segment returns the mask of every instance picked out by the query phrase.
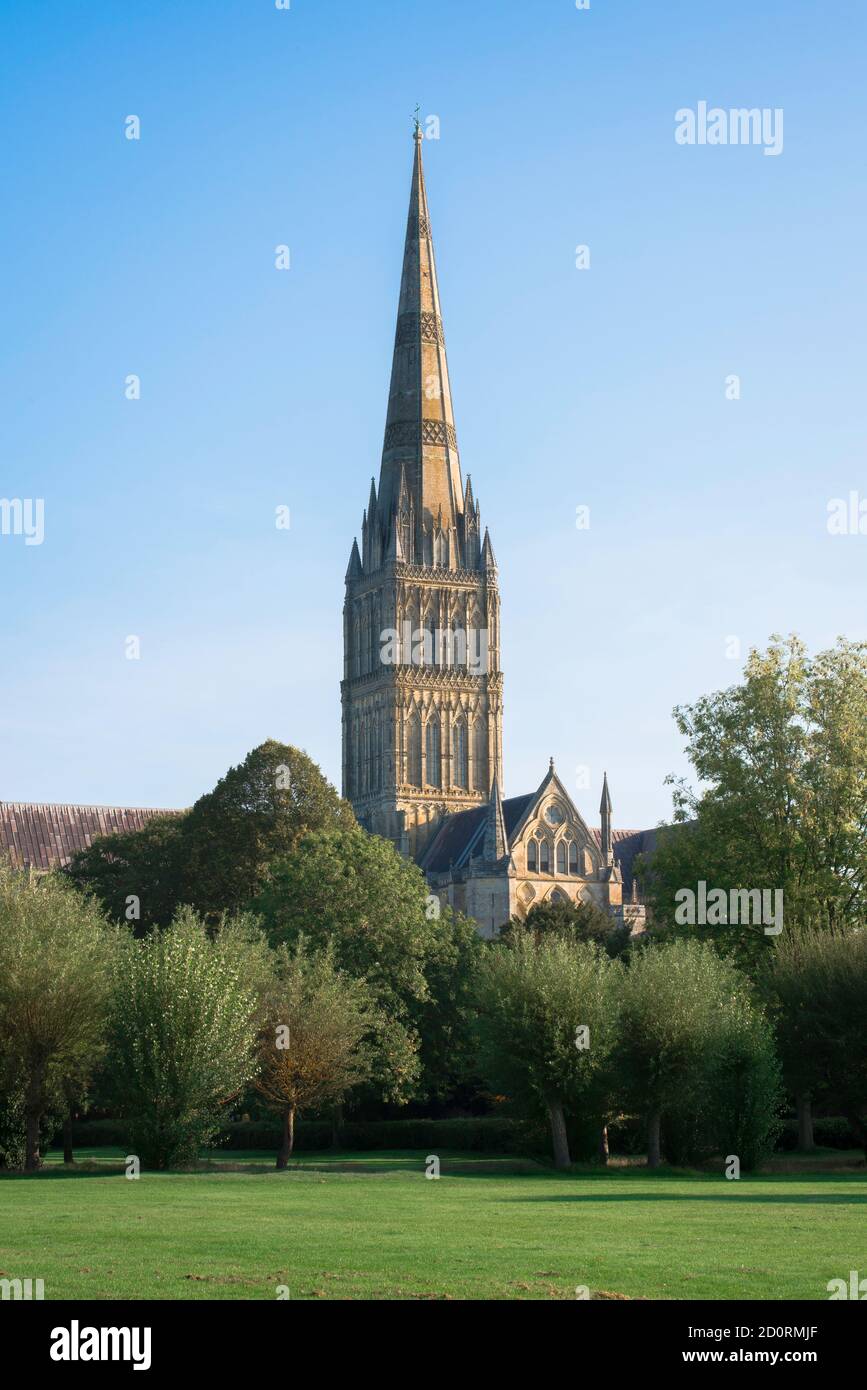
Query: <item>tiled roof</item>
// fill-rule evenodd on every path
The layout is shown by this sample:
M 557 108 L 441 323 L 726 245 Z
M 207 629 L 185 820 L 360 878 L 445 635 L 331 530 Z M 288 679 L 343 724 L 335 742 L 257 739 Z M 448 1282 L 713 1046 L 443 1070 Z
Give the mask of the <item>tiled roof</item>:
M 88 848 L 94 839 L 100 836 L 140 830 L 156 816 L 179 814 L 175 811 L 150 808 L 133 808 L 34 803 L 0 802 L 0 856 L 8 854 L 14 868 L 32 867 L 38 871 L 64 866 L 77 851 Z
M 459 868 L 465 865 L 474 854 L 480 854 L 488 810 L 488 802 L 478 807 L 446 817 L 419 865 L 426 871 L 435 873 L 446 872 L 451 867 Z M 508 799 L 502 802 L 506 836 L 510 837 L 536 792 Z
M 631 895 L 635 860 L 638 855 L 644 853 L 652 853 L 656 847 L 657 839 L 657 828 L 643 830 L 612 830 L 612 846 L 615 861 L 621 869 L 625 895 Z M 595 828 L 592 833 L 597 842 L 601 847 L 601 831 Z

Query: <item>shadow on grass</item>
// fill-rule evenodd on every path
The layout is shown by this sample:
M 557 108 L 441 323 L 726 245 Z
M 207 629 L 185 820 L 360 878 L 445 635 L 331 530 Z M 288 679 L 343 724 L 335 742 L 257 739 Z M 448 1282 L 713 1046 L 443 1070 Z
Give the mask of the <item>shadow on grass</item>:
M 424 1176 L 428 1155 L 421 1150 L 415 1152 L 368 1155 L 313 1155 L 294 1158 L 285 1170 L 277 1170 L 274 1153 L 258 1153 L 242 1158 L 238 1156 L 202 1157 L 194 1168 L 142 1169 L 142 1176 L 156 1177 L 171 1176 L 196 1177 L 239 1175 L 287 1177 L 309 1174 L 338 1174 L 370 1177 L 396 1173 Z M 440 1153 L 442 1176 L 479 1177 L 546 1176 L 549 1171 L 544 1165 L 532 1159 Z M 127 1177 L 126 1162 L 116 1157 L 98 1160 L 85 1158 L 68 1167 L 49 1155 L 42 1167 L 34 1173 L 0 1171 L 0 1180 L 50 1180 Z
M 560 1203 L 587 1203 L 658 1202 L 683 1203 L 731 1201 L 740 1204 L 826 1205 L 856 1205 L 867 1204 L 867 1194 L 827 1194 L 819 1193 L 801 1194 L 773 1193 L 744 1190 L 733 1191 L 731 1182 L 725 1181 L 725 1189 L 721 1186 L 716 1193 L 671 1191 L 665 1192 L 630 1192 L 557 1194 L 534 1196 L 517 1196 L 506 1200 L 519 1202 Z M 760 1175 L 757 1181 L 763 1181 Z

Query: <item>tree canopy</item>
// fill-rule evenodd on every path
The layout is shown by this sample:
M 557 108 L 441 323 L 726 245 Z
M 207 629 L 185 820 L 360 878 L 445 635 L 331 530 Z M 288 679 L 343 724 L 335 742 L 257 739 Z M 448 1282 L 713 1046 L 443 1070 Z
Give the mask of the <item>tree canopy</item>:
M 355 815 L 307 755 L 294 747 L 269 740 L 253 750 L 241 764 L 233 768 L 186 813 L 155 818 L 139 832 L 102 837 L 72 859 L 67 872 L 76 885 L 94 892 L 112 919 L 130 922 L 137 934 L 169 923 L 183 903 L 212 919 L 242 909 L 261 887 L 271 859 L 294 849 L 302 835 L 310 831 L 353 828 Z
M 751 651 L 741 683 L 675 710 L 675 718 L 700 785 L 695 790 L 682 779 L 674 781 L 675 825 L 660 832 L 658 848 L 642 870 L 655 923 L 676 929 L 676 894 L 703 881 L 711 888 L 782 891 L 784 929 L 811 926 L 822 928 L 864 921 L 867 914 L 867 644 L 839 640 L 835 647 L 811 658 L 798 638 L 773 638 L 766 652 Z M 697 928 L 748 968 L 755 969 L 776 939 L 761 926 L 723 922 Z

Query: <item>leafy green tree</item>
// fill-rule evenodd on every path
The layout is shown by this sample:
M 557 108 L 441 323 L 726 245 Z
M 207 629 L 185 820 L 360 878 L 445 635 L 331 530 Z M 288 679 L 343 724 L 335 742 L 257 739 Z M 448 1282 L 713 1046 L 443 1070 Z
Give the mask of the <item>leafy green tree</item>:
M 593 903 L 581 902 L 548 901 L 532 906 L 525 920 L 526 928 L 538 937 L 548 933 L 556 933 L 577 941 L 593 941 L 612 957 L 622 955 L 630 944 L 630 927 L 619 922 L 608 912 Z M 519 918 L 513 918 L 500 935 L 506 936 L 512 931 L 524 927 Z
M 407 1006 L 408 1016 L 420 1041 L 421 1076 L 418 1087 L 419 1096 L 430 1101 L 446 1102 L 457 1095 L 477 1092 L 481 1086 L 477 1068 L 476 993 L 477 973 L 485 946 L 474 923 L 445 906 L 433 909 L 432 897 L 426 897 L 426 917 L 422 966 L 426 988 L 424 998 L 411 997 Z
M 376 1064 L 371 1042 L 386 1023 L 363 981 L 352 978 L 336 967 L 332 947 L 311 955 L 300 941 L 291 953 L 284 945 L 278 949 L 275 979 L 259 1044 L 260 1070 L 255 1084 L 270 1106 L 282 1116 L 282 1142 L 275 1166 L 285 1170 L 294 1147 L 294 1126 L 297 1112 L 307 1110 L 318 1111 L 341 1102 L 349 1091 L 370 1078 Z
M 94 893 L 114 920 L 130 922 L 137 935 L 169 923 L 181 905 L 190 905 L 212 921 L 242 908 L 260 889 L 271 859 L 292 851 L 305 831 L 354 827 L 353 813 L 305 752 L 270 739 L 252 751 L 240 766 L 234 767 L 186 813 L 154 818 L 139 832 L 97 838 L 90 848 L 74 856 L 66 872 L 78 886 Z
M 103 1044 L 112 959 L 117 933 L 108 927 L 97 905 L 55 874 L 38 877 L 1 868 L 0 873 L 0 1055 L 6 1080 L 6 1122 L 14 1131 L 17 1115 L 24 1120 L 24 1169 L 34 1171 L 41 1165 L 40 1145 L 46 1118 L 59 1112 L 64 1083 L 87 1075 L 100 1055 Z M 15 1148 L 14 1139 L 6 1138 L 6 1154 Z
M 646 1119 L 649 1167 L 660 1164 L 663 1120 L 669 1117 L 700 1116 L 709 1075 L 715 1075 L 721 1086 L 728 1066 L 730 1078 L 742 1055 L 750 1010 L 748 1004 L 748 982 L 706 942 L 677 941 L 636 952 L 622 978 L 620 1029 L 617 1053 L 620 1092 L 625 1102 Z M 732 1111 L 740 1113 L 750 1105 L 745 1090 L 741 1100 L 731 1099 Z M 737 1044 L 739 1019 L 743 1030 L 740 1053 Z M 760 1138 L 755 1141 L 756 1152 L 762 1146 Z M 730 1018 L 728 1041 L 725 1023 Z
M 117 922 L 128 922 L 135 935 L 145 934 L 151 928 L 169 923 L 183 898 L 186 860 L 183 841 L 184 819 L 182 815 L 168 814 L 152 818 L 141 830 L 96 838 L 89 847 L 73 856 L 65 872 L 77 888 L 95 894 L 109 918 Z
M 715 1156 L 738 1157 L 742 1171 L 754 1170 L 772 1150 L 780 1125 L 779 1115 L 783 1092 L 773 1028 L 751 993 L 746 979 L 732 972 L 730 993 L 724 983 L 719 993 L 717 1010 L 706 1036 L 705 1046 L 696 1058 L 693 1081 L 668 1109 L 663 1122 L 663 1146 L 669 1161 L 678 1164 L 696 1164 Z
M 775 1017 L 785 1076 L 794 1089 L 802 1089 L 840 1109 L 867 1154 L 867 930 L 863 927 L 855 930 L 811 931 L 784 934 L 774 955 L 768 982 L 776 1002 Z
M 655 924 L 681 934 L 700 933 L 755 974 L 777 939 L 758 925 L 682 926 L 676 923 L 677 893 L 704 881 L 710 888 L 783 890 L 784 930 L 806 926 L 827 927 L 864 920 L 867 909 L 867 644 L 844 641 L 810 659 L 800 640 L 774 638 L 766 652 L 751 651 L 742 683 L 674 711 L 678 727 L 687 742 L 687 753 L 702 787 L 695 791 L 682 780 L 674 781 L 675 825 L 660 833 L 658 849 L 641 868 Z
M 566 1112 L 600 1117 L 610 1082 L 609 1071 L 617 1024 L 617 977 L 621 969 L 593 943 L 576 942 L 555 933 L 539 936 L 515 928 L 506 940 L 488 947 L 479 970 L 479 1023 L 482 1070 L 490 1082 L 518 1101 L 547 1115 L 556 1167 L 565 1169 L 570 1163 Z
M 241 765 L 230 770 L 212 791 L 197 801 L 184 822 L 185 877 L 184 900 L 206 914 L 237 910 L 245 906 L 261 889 L 272 859 L 293 852 L 304 833 L 351 828 L 356 824 L 353 813 L 309 757 L 296 748 L 270 740 L 253 750 Z
M 294 947 L 303 936 L 314 952 L 332 944 L 337 966 L 355 979 L 364 979 L 391 1022 L 389 1032 L 379 1040 L 385 1049 L 375 1070 L 375 1080 L 392 1100 L 407 1099 L 416 1092 L 420 1076 L 420 1043 L 418 1025 L 432 997 L 425 972 L 429 960 L 448 948 L 436 919 L 427 917 L 428 892 L 420 870 L 400 855 L 391 843 L 356 827 L 350 830 L 305 835 L 294 853 L 273 860 L 266 883 L 253 904 L 253 910 L 260 915 L 272 944 Z
M 111 1017 L 108 1076 L 117 1112 L 127 1125 L 133 1148 L 145 1167 L 160 1169 L 193 1165 L 200 1147 L 211 1141 L 219 1128 L 223 1108 L 255 1073 L 255 1047 L 262 1005 L 255 983 L 248 983 L 238 937 L 210 936 L 200 918 L 190 909 L 181 909 L 171 926 L 128 944 L 116 972 Z
M 744 1171 L 755 1170 L 771 1152 L 780 1126 L 779 1114 L 783 1095 L 780 1064 L 772 1025 L 750 993 L 747 981 L 735 979 L 728 993 L 724 986 L 720 993 L 718 1011 L 710 1033 L 705 1072 L 706 1078 L 703 1094 L 703 1118 L 712 1153 L 737 1156 Z

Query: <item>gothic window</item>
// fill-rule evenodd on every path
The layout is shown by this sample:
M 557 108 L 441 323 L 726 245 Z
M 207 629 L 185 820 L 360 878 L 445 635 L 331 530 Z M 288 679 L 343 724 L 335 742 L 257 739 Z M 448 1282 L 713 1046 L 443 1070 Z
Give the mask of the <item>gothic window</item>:
M 418 629 L 418 612 L 413 604 L 409 604 L 405 611 L 404 623 L 400 634 L 403 645 L 401 661 L 406 665 L 412 664 L 415 656 L 418 655 L 416 634 Z
M 579 871 L 578 864 L 578 851 L 576 842 L 572 841 L 569 846 L 569 873 L 577 875 Z
M 474 723 L 473 760 L 474 786 L 476 790 L 488 791 L 487 758 L 487 735 L 486 722 L 480 718 Z
M 404 507 L 401 512 L 399 522 L 401 546 L 404 560 L 408 561 L 412 561 L 411 548 L 411 538 L 410 517 L 408 508 Z
M 413 713 L 408 723 L 407 730 L 407 779 L 410 785 L 417 787 L 421 787 L 421 727 L 418 713 Z
M 428 609 L 423 621 L 424 643 L 424 662 L 436 664 L 435 637 L 436 622 L 434 614 L 432 609 Z
M 540 872 L 545 873 L 549 873 L 550 869 L 550 854 L 549 845 L 547 840 L 542 840 L 540 847 Z
M 556 857 L 557 873 L 566 874 L 566 849 L 565 842 L 561 840 L 558 843 L 556 849 Z
M 380 736 L 380 726 L 378 718 L 375 714 L 371 722 L 371 768 L 370 785 L 373 790 L 379 789 L 380 784 L 381 759 Z
M 537 856 L 537 846 L 536 841 L 531 839 L 527 848 L 527 867 L 529 872 L 536 872 L 538 863 Z
M 379 631 L 380 625 L 378 611 L 378 605 L 372 604 L 369 633 L 369 646 L 368 669 L 374 672 L 377 668 L 380 654 L 379 647 L 380 636 Z
M 427 722 L 426 729 L 426 774 L 428 784 L 435 787 L 441 787 L 441 761 L 440 724 L 438 712 L 432 712 Z
M 466 788 L 468 784 L 467 739 L 466 722 L 461 718 L 453 725 L 453 747 L 452 754 L 453 764 L 452 773 L 453 785 L 462 788 Z

